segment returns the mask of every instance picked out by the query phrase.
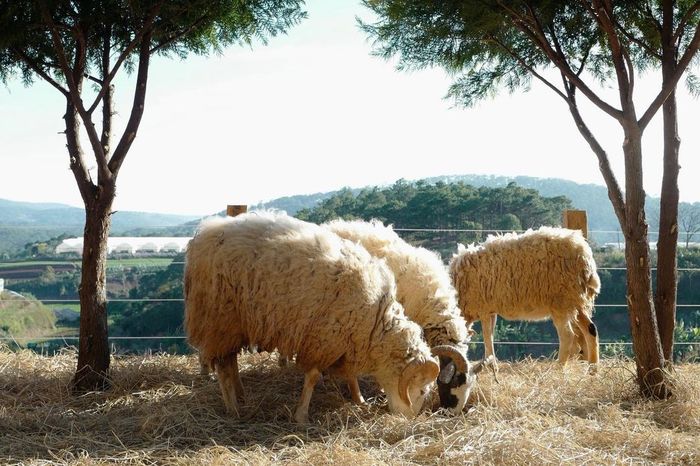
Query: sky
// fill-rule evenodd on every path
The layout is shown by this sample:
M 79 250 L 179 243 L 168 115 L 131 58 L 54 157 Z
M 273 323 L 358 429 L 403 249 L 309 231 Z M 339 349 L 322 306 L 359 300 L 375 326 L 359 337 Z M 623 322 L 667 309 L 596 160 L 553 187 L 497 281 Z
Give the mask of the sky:
M 267 46 L 231 47 L 221 55 L 176 59 L 156 58 L 151 65 L 145 110 L 139 132 L 120 172 L 114 209 L 204 216 L 222 210 L 228 204 L 252 204 L 284 196 L 392 183 L 401 178 L 412 180 L 441 175 L 475 174 L 564 178 L 581 183 L 604 184 L 595 156 L 576 129 L 564 102 L 541 84 L 511 96 L 504 92 L 467 110 L 444 98 L 451 80 L 440 68 L 408 72 L 396 70 L 395 63 L 372 55 L 372 44 L 356 24 L 356 16 L 371 20 L 370 13 L 357 2 L 344 0 L 307 0 L 308 18 L 285 35 L 272 38 Z M 15 80 L 0 90 L 0 198 L 20 201 L 55 202 L 83 206 L 68 164 L 62 121 L 65 105 L 62 95 L 39 80 L 30 88 Z M 700 184 L 695 180 L 700 170 L 700 102 L 679 88 L 679 126 L 681 138 L 681 201 L 700 202 Z M 622 184 L 622 134 L 618 123 L 596 109 L 583 105 L 584 116 L 607 150 L 618 179 Z M 644 132 L 645 189 L 649 195 L 659 195 L 662 165 L 661 113 Z M 122 76 L 117 83 L 115 128 L 122 130 L 130 110 L 134 80 Z M 638 76 L 638 111 L 648 105 L 660 85 L 658 75 Z M 614 89 L 604 89 L 600 92 L 614 99 Z

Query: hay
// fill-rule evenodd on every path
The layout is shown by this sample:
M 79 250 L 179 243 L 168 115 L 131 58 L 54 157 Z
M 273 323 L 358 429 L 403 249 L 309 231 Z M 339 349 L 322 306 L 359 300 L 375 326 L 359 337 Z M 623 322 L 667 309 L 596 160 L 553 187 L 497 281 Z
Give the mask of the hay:
M 49 358 L 26 351 L 13 352 L 0 347 L 0 462 L 10 464 L 173 464 L 350 464 L 354 465 L 397 464 L 624 464 L 637 463 L 700 464 L 700 366 L 691 364 L 679 366 L 673 376 L 676 385 L 673 400 L 649 403 L 638 396 L 634 380 L 634 365 L 629 361 L 603 360 L 598 376 L 587 376 L 583 364 L 573 364 L 563 373 L 553 360 L 527 360 L 515 363 L 500 362 L 499 385 L 488 375 L 482 376 L 469 412 L 456 417 L 428 410 L 413 421 L 389 414 L 382 394 L 370 380 L 360 380 L 368 405 L 352 406 L 344 383 L 326 379 L 317 386 L 310 408 L 311 424 L 299 427 L 290 420 L 302 383 L 302 375 L 293 368 L 279 368 L 275 357 L 264 353 L 241 356 L 241 371 L 247 399 L 240 419 L 226 415 L 216 380 L 199 378 L 196 357 L 162 355 L 115 357 L 112 364 L 113 387 L 109 392 L 72 397 L 68 388 L 76 363 L 76 354 L 70 350 Z

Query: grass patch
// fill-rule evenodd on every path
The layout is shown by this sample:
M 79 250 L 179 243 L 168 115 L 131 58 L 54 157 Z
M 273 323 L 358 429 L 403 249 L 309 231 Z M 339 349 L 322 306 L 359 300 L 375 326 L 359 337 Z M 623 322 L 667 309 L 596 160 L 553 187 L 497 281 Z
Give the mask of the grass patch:
M 31 297 L 20 297 L 3 292 L 0 297 L 0 336 L 32 337 L 33 336 L 44 335 L 51 332 L 55 329 L 56 319 L 52 310 L 38 301 Z
M 62 302 L 60 303 L 48 303 L 44 305 L 53 310 L 63 309 L 71 311 L 79 315 L 80 309 L 80 304 L 76 303 L 68 303 Z
M 107 259 L 107 269 L 120 267 L 129 268 L 133 267 L 142 268 L 165 268 L 173 262 L 173 258 L 127 258 L 123 259 Z
M 145 267 L 149 268 L 160 267 L 167 267 L 173 261 L 172 257 L 154 257 L 150 258 L 107 259 L 107 268 L 132 267 Z M 0 269 L 28 268 L 35 267 L 44 267 L 49 266 L 53 267 L 60 266 L 72 266 L 80 268 L 82 264 L 81 260 L 65 261 L 55 260 L 57 261 L 30 261 L 4 262 L 0 263 Z
M 77 397 L 70 395 L 70 383 L 76 363 L 76 354 L 70 350 L 49 358 L 27 351 L 12 352 L 0 349 L 0 458 L 9 463 L 62 464 L 333 464 L 636 464 L 699 464 L 700 458 L 700 365 L 680 364 L 672 376 L 676 386 L 672 400 L 651 403 L 638 396 L 633 363 L 612 359 L 602 360 L 598 376 L 588 376 L 582 364 L 573 364 L 563 372 L 552 360 L 528 360 L 516 363 L 500 362 L 499 385 L 488 375 L 482 375 L 469 412 L 455 417 L 429 410 L 412 420 L 389 414 L 382 394 L 370 380 L 361 380 L 361 388 L 369 402 L 364 407 L 350 404 L 344 383 L 325 379 L 317 385 L 310 407 L 311 424 L 300 426 L 290 421 L 304 377 L 292 367 L 279 368 L 275 357 L 266 353 L 241 356 L 240 367 L 247 398 L 239 418 L 226 414 L 216 380 L 199 378 L 196 357 L 162 355 L 115 357 L 112 364 L 113 389 Z
M 20 261 L 18 262 L 8 262 L 0 263 L 0 269 L 17 268 L 29 267 L 64 266 L 74 266 L 79 267 L 82 263 L 79 261 Z

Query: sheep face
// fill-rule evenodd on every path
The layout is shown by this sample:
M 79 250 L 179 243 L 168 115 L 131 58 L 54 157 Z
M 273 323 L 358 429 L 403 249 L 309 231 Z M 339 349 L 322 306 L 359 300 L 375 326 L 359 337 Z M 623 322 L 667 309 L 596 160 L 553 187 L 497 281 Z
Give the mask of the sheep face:
M 383 387 L 387 396 L 390 411 L 394 413 L 398 413 L 410 418 L 415 417 L 420 411 L 435 379 L 439 372 L 439 367 L 437 361 L 431 359 L 421 362 L 416 360 L 409 364 L 402 372 L 398 380 L 393 380 L 380 383 Z
M 467 344 L 471 336 L 461 344 L 440 345 L 432 348 L 432 354 L 439 357 L 441 370 L 438 379 L 438 390 L 442 407 L 451 410 L 454 414 L 458 414 L 463 408 L 476 381 L 476 377 L 467 359 Z
M 441 357 L 441 369 L 437 384 L 441 407 L 448 409 L 452 414 L 459 414 L 463 409 L 476 382 L 476 376 L 471 372 L 461 372 L 456 369 L 454 362 Z
M 485 367 L 493 362 L 492 358 L 474 363 L 467 362 L 467 371 L 461 371 L 457 368 L 455 362 L 445 357 L 440 357 L 441 368 L 437 383 L 441 407 L 448 409 L 454 414 L 459 414 L 463 409 L 470 396 L 471 391 L 476 385 L 477 376 Z

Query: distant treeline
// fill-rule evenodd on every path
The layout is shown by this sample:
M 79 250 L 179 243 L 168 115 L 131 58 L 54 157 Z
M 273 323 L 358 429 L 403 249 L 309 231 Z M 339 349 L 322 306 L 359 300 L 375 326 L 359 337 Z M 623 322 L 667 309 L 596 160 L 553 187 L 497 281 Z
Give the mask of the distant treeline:
M 494 188 L 472 186 L 463 182 L 447 183 L 441 181 L 430 183 L 426 181 L 410 182 L 400 180 L 393 185 L 385 188 L 374 187 L 362 189 L 356 195 L 349 189 L 342 190 L 322 201 L 315 207 L 297 211 L 298 218 L 316 223 L 320 223 L 337 218 L 352 219 L 377 219 L 398 229 L 442 229 L 469 230 L 461 232 L 442 232 L 418 231 L 401 233 L 405 238 L 414 244 L 439 251 L 447 259 L 456 249 L 456 244 L 482 241 L 489 231 L 514 231 L 546 225 L 560 225 L 563 210 L 572 208 L 571 201 L 564 196 L 548 197 L 541 196 L 537 190 L 525 188 L 514 183 Z
M 502 188 L 475 187 L 462 182 L 452 183 L 439 182 L 432 184 L 425 181 L 411 182 L 400 180 L 390 187 L 382 188 L 376 187 L 363 189 L 356 195 L 349 189 L 342 190 L 312 208 L 303 209 L 296 213 L 298 218 L 318 223 L 341 217 L 347 219 L 370 219 L 375 218 L 399 228 L 514 230 L 526 229 L 542 225 L 560 225 L 562 210 L 572 208 L 571 201 L 564 196 L 543 197 L 534 189 L 524 188 L 513 182 Z

